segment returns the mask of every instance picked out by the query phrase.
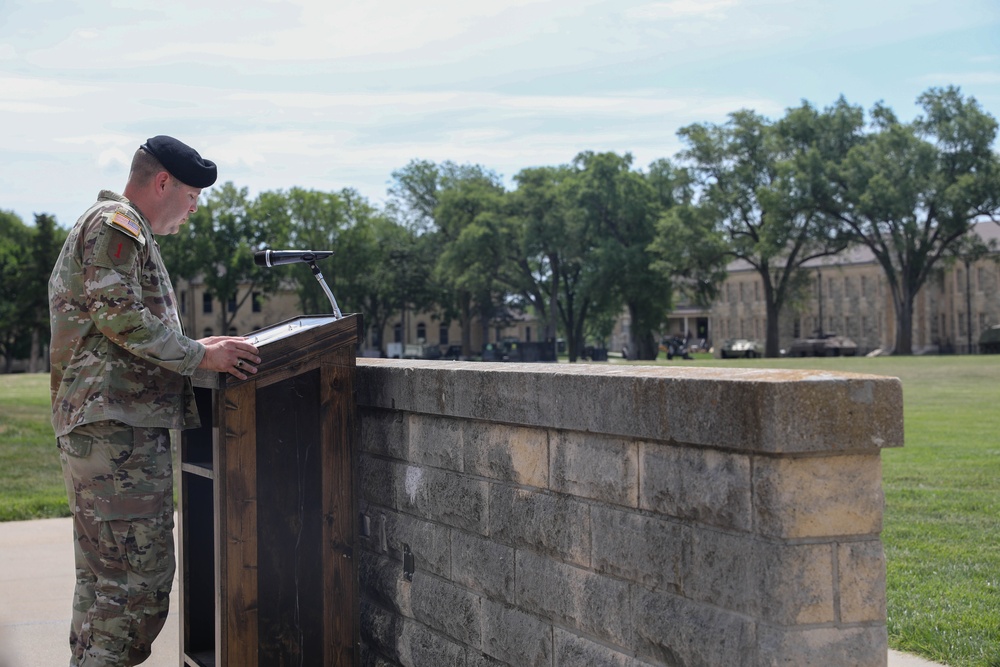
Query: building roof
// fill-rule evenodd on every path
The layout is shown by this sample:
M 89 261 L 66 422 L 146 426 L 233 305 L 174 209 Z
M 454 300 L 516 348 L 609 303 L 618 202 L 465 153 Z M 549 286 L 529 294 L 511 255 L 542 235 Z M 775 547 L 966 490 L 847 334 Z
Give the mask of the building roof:
M 807 261 L 802 266 L 808 268 L 874 264 L 876 260 L 874 255 L 868 246 L 859 243 L 836 255 L 826 256 Z M 973 225 L 972 230 L 977 234 L 987 243 L 993 241 L 1000 247 L 1000 223 L 989 221 L 983 221 Z M 728 273 L 736 273 L 754 270 L 750 263 L 743 259 L 739 259 L 727 264 Z

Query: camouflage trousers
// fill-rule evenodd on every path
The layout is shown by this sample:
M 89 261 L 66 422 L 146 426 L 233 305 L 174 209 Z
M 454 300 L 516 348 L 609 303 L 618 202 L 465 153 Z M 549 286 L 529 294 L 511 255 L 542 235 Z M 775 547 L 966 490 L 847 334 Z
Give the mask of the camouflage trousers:
M 169 595 L 175 570 L 171 450 L 168 429 L 132 427 L 115 420 L 81 425 L 67 435 L 57 438 L 74 528 L 76 580 L 70 641 L 72 652 L 71 667 L 124 667 L 141 663 L 149 657 L 151 644 L 162 628 L 168 615 Z

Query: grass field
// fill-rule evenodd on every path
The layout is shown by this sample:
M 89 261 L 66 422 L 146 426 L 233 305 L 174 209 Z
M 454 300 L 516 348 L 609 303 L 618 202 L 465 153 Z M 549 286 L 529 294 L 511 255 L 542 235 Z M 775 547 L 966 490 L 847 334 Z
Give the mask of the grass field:
M 955 667 L 1000 667 L 1000 356 L 910 357 L 813 359 L 660 361 L 659 365 L 806 368 L 885 375 L 901 378 L 904 392 L 905 447 L 883 452 L 883 470 L 886 504 L 883 538 L 887 557 L 888 626 L 890 646 Z M 0 521 L 66 514 L 66 502 L 54 442 L 48 422 L 47 375 L 0 376 Z

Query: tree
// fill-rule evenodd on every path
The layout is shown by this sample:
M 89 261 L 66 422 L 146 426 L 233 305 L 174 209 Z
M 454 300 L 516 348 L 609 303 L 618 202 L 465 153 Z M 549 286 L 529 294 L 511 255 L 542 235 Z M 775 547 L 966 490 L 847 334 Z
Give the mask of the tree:
M 707 308 L 718 295 L 719 288 L 726 276 L 725 266 L 728 248 L 718 214 L 708 206 L 700 206 L 694 202 L 693 181 L 688 170 L 676 166 L 664 159 L 654 162 L 650 167 L 647 177 L 661 203 L 661 213 L 656 223 L 655 236 L 647 248 L 651 258 L 651 269 L 658 272 L 668 280 L 670 293 L 675 296 L 680 295 L 695 304 Z
M 628 309 L 631 323 L 628 350 L 630 359 L 655 359 L 658 349 L 654 334 L 662 328 L 672 301 L 670 277 L 652 268 L 648 248 L 655 236 L 656 222 L 666 201 L 657 201 L 658 193 L 644 175 L 632 169 L 631 154 L 598 153 L 584 152 L 575 157 L 574 164 L 578 168 L 575 205 L 587 220 L 587 226 L 594 230 L 594 255 L 597 283 L 593 303 L 599 307 L 590 314 L 597 319 L 607 319 L 607 315 L 616 316 L 622 304 Z
M 48 272 L 43 277 L 32 274 L 30 263 L 30 249 L 32 245 L 32 232 L 14 212 L 0 211 L 0 351 L 4 358 L 4 372 L 11 372 L 16 350 L 24 340 L 29 327 L 24 316 L 25 303 L 23 297 L 32 290 L 31 285 L 39 281 L 47 285 Z
M 375 334 L 374 344 L 384 356 L 386 349 L 381 333 L 400 303 L 409 300 L 423 300 L 412 288 L 427 284 L 411 271 L 401 270 L 413 266 L 413 271 L 428 267 L 428 263 L 420 260 L 422 252 L 415 233 L 369 203 L 352 191 L 345 190 L 341 194 L 350 224 L 341 232 L 336 251 L 334 270 L 338 289 L 335 293 L 343 312 L 362 312 L 365 326 Z M 404 256 L 414 261 L 398 261 Z
M 817 203 L 815 188 L 826 176 L 828 165 L 854 143 L 861 124 L 858 112 L 841 101 L 821 114 L 807 104 L 789 111 L 777 125 L 748 109 L 733 113 L 724 125 L 698 124 L 682 128 L 678 134 L 690 145 L 680 156 L 690 162 L 702 190 L 701 205 L 716 216 L 729 238 L 729 255 L 752 266 L 761 279 L 766 312 L 765 356 L 779 356 L 779 320 L 783 306 L 794 297 L 796 288 L 802 284 L 802 266 L 815 258 L 836 254 L 847 247 L 849 238 L 839 232 Z
M 553 167 L 541 167 L 524 169 L 513 178 L 518 187 L 508 195 L 508 209 L 516 240 L 508 247 L 510 272 L 506 275 L 512 292 L 519 295 L 524 303 L 532 306 L 538 314 L 540 320 L 546 323 L 542 339 L 554 343 L 558 336 L 561 263 L 565 248 L 567 205 L 565 194 L 565 184 L 573 173 L 568 165 Z
M 444 319 L 458 318 L 461 326 L 463 355 L 471 354 L 471 319 L 478 311 L 487 322 L 493 315 L 493 290 L 472 282 L 471 265 L 464 265 L 458 251 L 453 249 L 447 259 L 442 259 L 449 245 L 458 243 L 463 229 L 474 222 L 477 215 L 489 210 L 498 210 L 497 196 L 502 196 L 503 188 L 497 175 L 479 165 L 458 165 L 449 161 L 438 165 L 430 162 L 414 160 L 402 169 L 393 172 L 394 183 L 390 188 L 390 210 L 415 232 L 419 241 L 412 249 L 421 251 L 423 262 L 429 261 L 433 253 L 435 271 L 429 276 L 420 296 L 436 295 L 437 305 L 442 306 Z M 413 257 L 406 253 L 396 260 L 413 269 Z M 401 305 L 404 311 L 410 303 L 419 308 L 434 305 L 404 301 Z M 460 242 L 471 243 L 471 234 Z
M 471 323 L 473 315 L 478 315 L 485 332 L 505 302 L 506 290 L 499 278 L 504 262 L 505 254 L 504 247 L 510 243 L 511 234 L 503 213 L 504 189 L 497 176 L 485 170 L 480 170 L 446 181 L 440 191 L 434 213 L 437 241 L 440 251 L 434 274 L 436 280 L 452 297 L 451 309 L 456 313 L 461 325 L 463 354 L 471 354 Z
M 26 286 L 25 290 L 20 296 L 23 302 L 24 324 L 30 330 L 31 344 L 29 362 L 29 372 L 36 372 L 42 369 L 45 355 L 42 348 L 47 348 L 50 336 L 48 305 L 48 278 L 55 264 L 68 232 L 58 229 L 54 216 L 47 214 L 35 214 L 35 229 L 32 235 L 31 250 L 27 271 L 33 278 Z
M 896 314 L 895 354 L 912 354 L 913 300 L 952 245 L 965 235 L 976 220 L 987 216 L 995 220 L 1000 208 L 1000 165 L 992 147 L 997 131 L 997 120 L 982 110 L 974 98 L 964 98 L 956 87 L 932 88 L 917 99 L 924 112 L 911 123 L 901 123 L 892 111 L 879 103 L 871 110 L 875 131 L 864 141 L 851 148 L 835 172 L 824 205 L 827 212 L 838 218 L 859 241 L 869 248 L 884 271 Z

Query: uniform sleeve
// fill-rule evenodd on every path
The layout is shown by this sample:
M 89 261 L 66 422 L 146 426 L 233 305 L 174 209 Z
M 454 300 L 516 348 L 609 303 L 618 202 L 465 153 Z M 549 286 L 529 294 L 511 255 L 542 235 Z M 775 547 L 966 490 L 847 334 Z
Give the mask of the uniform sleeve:
M 203 345 L 169 326 L 148 309 L 143 301 L 143 293 L 140 278 L 142 267 L 142 247 L 138 240 L 122 232 L 100 223 L 93 232 L 96 236 L 91 252 L 83 257 L 83 284 L 90 316 L 98 330 L 111 341 L 132 354 L 154 364 L 183 375 L 192 375 L 206 352 Z

